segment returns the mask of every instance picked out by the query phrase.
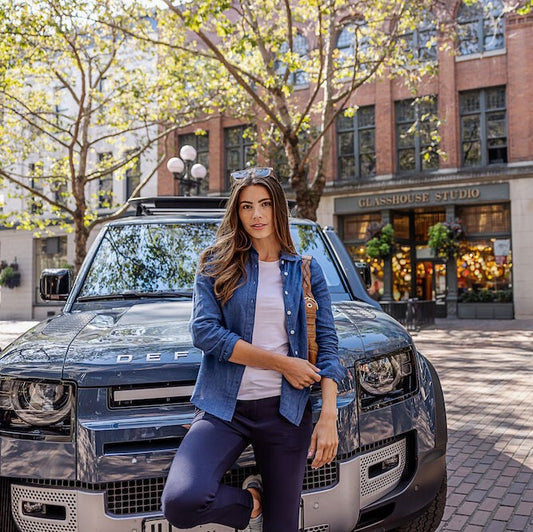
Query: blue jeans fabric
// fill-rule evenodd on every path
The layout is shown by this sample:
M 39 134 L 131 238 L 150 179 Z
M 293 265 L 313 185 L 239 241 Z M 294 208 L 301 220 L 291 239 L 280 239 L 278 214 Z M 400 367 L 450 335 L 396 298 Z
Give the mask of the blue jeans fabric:
M 220 481 L 249 443 L 253 445 L 257 465 L 263 480 L 263 532 L 297 532 L 300 499 L 308 449 L 313 428 L 311 406 L 307 405 L 300 426 L 293 425 L 279 413 L 280 397 L 273 397 L 250 401 L 237 401 L 234 417 L 228 422 L 203 411 L 199 411 L 189 431 L 180 446 L 172 464 L 162 498 L 163 511 L 169 523 L 179 528 L 191 528 L 200 524 L 217 523 L 243 530 L 248 524 L 253 506 L 253 499 L 248 490 L 224 485 Z

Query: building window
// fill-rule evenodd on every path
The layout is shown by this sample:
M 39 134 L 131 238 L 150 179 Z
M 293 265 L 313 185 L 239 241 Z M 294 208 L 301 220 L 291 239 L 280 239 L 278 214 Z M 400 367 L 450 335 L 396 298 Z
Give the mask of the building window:
M 57 87 L 54 92 L 54 110 L 55 122 L 57 126 L 61 126 L 61 124 L 64 120 L 66 113 L 68 109 L 64 103 L 65 87 Z
M 404 100 L 395 102 L 397 159 L 397 166 L 398 172 L 425 171 L 438 168 L 439 163 L 438 156 L 438 142 L 436 128 L 437 103 L 435 98 L 431 97 L 418 100 Z
M 491 205 L 485 205 L 467 206 L 458 208 L 458 215 L 461 220 L 467 235 L 480 234 L 491 235 L 510 234 L 510 208 L 509 204 L 495 204 Z
M 298 32 L 294 37 L 293 42 L 293 48 L 292 53 L 305 62 L 308 56 L 309 50 L 309 46 L 307 38 Z M 302 69 L 295 69 L 288 74 L 287 83 L 294 86 L 307 86 L 309 83 L 309 75 Z M 279 76 L 285 76 L 287 69 L 287 63 L 281 59 L 277 59 L 275 62 L 275 69 Z M 285 42 L 280 48 L 279 54 L 281 58 L 290 52 L 288 42 Z
M 411 52 L 414 60 L 424 62 L 437 61 L 437 35 L 435 23 L 429 20 L 425 22 L 418 28 L 411 32 L 402 35 L 401 39 L 404 43 L 404 47 L 407 52 Z
M 353 117 L 347 117 L 342 114 L 337 117 L 337 143 L 338 165 L 338 179 L 342 181 L 369 177 L 375 175 L 376 169 L 375 130 L 375 110 L 373 105 L 359 108 Z
M 225 166 L 226 186 L 229 188 L 230 175 L 233 171 L 245 168 L 245 167 L 254 165 L 256 161 L 256 132 L 254 128 L 250 126 L 238 126 L 225 129 Z
M 41 162 L 29 163 L 29 173 L 30 185 L 33 190 L 43 193 L 44 189 L 43 184 L 43 163 Z M 32 196 L 29 200 L 30 213 L 37 215 L 43 215 L 43 202 L 42 198 L 36 195 L 32 195 Z
M 354 75 L 354 68 L 357 64 L 356 74 L 361 74 L 366 75 L 370 60 L 370 51 L 368 29 L 363 21 L 351 21 L 343 26 L 337 37 L 336 43 L 336 47 L 338 51 L 337 68 L 339 68 L 340 78 L 346 80 Z
M 197 155 L 196 161 L 204 166 L 207 171 L 206 177 L 202 180 L 200 188 L 200 194 L 207 194 L 209 191 L 209 134 L 198 135 L 193 133 L 189 134 L 185 134 L 178 137 L 179 148 L 185 145 L 191 145 L 196 149 Z
M 349 60 L 353 58 L 355 53 L 355 25 L 352 23 L 345 25 L 338 34 L 336 44 L 336 48 L 338 49 L 341 59 Z
M 459 55 L 470 55 L 498 49 L 503 49 L 505 45 L 504 32 L 503 4 L 501 0 L 480 0 L 468 4 L 462 3 L 457 17 L 458 25 L 458 41 Z
M 140 156 L 135 156 L 130 164 L 133 165 L 126 169 L 125 173 L 126 189 L 126 200 L 130 198 L 134 191 L 140 183 L 141 177 Z M 128 160 L 134 153 L 138 151 L 136 148 L 132 150 L 128 150 L 125 155 Z
M 104 174 L 98 179 L 98 208 L 109 208 L 112 206 L 113 192 L 113 173 L 108 171 L 113 163 L 113 157 L 111 152 L 105 152 L 101 153 L 98 153 L 98 170 Z
M 367 213 L 344 216 L 341 221 L 342 235 L 343 241 L 353 260 L 362 262 L 366 261 L 370 264 L 372 280 L 371 286 L 368 291 L 372 298 L 379 300 L 383 294 L 384 280 L 383 259 L 369 259 L 366 254 L 366 242 L 373 228 L 381 224 L 382 218 L 380 213 Z
M 484 166 L 492 164 L 507 163 L 506 109 L 506 96 L 505 87 L 494 88 L 469 91 L 460 93 L 460 111 L 461 131 L 462 165 L 466 167 L 477 166 Z
M 56 236 L 56 237 L 37 239 L 34 240 L 35 266 L 35 278 L 37 282 L 35 288 L 35 303 L 42 303 L 39 294 L 39 281 L 42 270 L 50 268 L 61 268 L 70 267 L 67 263 L 67 236 Z
M 465 228 L 466 240 L 462 246 L 460 255 L 457 260 L 457 267 L 459 294 L 459 300 L 466 302 L 492 301 L 501 302 L 512 302 L 512 262 L 510 204 L 506 203 L 499 204 L 463 206 L 457 208 L 457 213 Z

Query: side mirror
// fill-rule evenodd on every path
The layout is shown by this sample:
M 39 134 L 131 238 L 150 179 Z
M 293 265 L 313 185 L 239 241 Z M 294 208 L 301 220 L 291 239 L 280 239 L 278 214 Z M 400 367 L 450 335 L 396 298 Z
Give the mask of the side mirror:
M 370 265 L 365 262 L 354 262 L 355 267 L 361 278 L 363 285 L 368 289 L 372 285 L 371 272 Z
M 71 272 L 67 269 L 44 269 L 41 274 L 39 287 L 40 289 L 40 295 L 43 300 L 66 300 L 70 291 L 71 283 Z

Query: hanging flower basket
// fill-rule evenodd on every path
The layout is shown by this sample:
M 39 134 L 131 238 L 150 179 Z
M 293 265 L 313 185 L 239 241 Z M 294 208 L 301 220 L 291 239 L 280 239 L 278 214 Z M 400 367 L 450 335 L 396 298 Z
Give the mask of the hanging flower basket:
M 428 245 L 435 252 L 438 257 L 445 258 L 457 257 L 460 253 L 461 249 L 461 243 L 465 236 L 464 228 L 460 220 L 458 218 L 453 222 L 439 222 L 428 229 Z
M 21 275 L 18 269 L 18 263 L 13 263 L 9 265 L 3 260 L 0 264 L 0 286 L 9 288 L 11 289 L 20 286 L 21 279 Z
M 366 253 L 369 258 L 385 259 L 391 256 L 394 250 L 394 230 L 391 224 L 378 224 L 380 225 L 370 227 L 368 232 L 370 237 L 366 243 Z

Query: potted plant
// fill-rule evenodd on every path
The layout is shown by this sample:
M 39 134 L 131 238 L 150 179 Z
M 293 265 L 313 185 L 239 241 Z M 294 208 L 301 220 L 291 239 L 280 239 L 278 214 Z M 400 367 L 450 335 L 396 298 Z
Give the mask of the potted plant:
M 458 317 L 470 319 L 512 319 L 514 315 L 512 299 L 512 290 L 497 290 L 481 289 L 479 290 L 469 290 L 462 295 L 458 304 Z
M 390 223 L 385 225 L 381 224 L 370 226 L 368 232 L 369 234 L 369 238 L 366 242 L 366 254 L 371 258 L 386 259 L 393 253 L 394 247 L 394 229 Z
M 428 231 L 428 245 L 435 252 L 438 257 L 445 258 L 456 257 L 459 255 L 461 247 L 461 240 L 463 240 L 465 235 L 464 229 L 460 220 L 458 218 L 453 222 L 439 222 L 430 227 Z
M 18 271 L 18 263 L 13 263 L 9 265 L 3 261 L 0 265 L 0 286 L 4 286 L 11 289 L 20 286 L 21 275 Z

